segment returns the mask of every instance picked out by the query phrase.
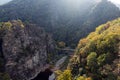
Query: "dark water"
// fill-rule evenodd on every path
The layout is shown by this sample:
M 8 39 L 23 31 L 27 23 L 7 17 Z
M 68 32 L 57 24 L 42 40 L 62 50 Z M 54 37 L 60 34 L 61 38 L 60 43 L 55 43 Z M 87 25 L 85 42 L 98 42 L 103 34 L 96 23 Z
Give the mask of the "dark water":
M 50 69 L 46 69 L 44 72 L 41 72 L 33 79 L 30 80 L 49 80 L 49 76 L 53 73 Z

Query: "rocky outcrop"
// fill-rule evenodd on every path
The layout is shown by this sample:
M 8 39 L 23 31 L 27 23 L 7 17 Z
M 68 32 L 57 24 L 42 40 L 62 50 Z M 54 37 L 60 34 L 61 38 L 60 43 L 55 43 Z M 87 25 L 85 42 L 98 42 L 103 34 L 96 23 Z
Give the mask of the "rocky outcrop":
M 4 60 L 4 67 L 6 72 L 9 73 L 9 74 L 12 79 L 13 80 L 28 80 L 35 76 L 36 75 L 41 71 L 42 71 L 50 66 L 49 65 L 50 61 L 48 61 L 48 58 L 52 56 L 50 55 L 54 55 L 55 51 L 55 46 L 53 42 L 53 41 L 49 35 L 44 32 L 44 30 L 39 27 L 35 27 L 37 26 L 32 24 L 27 25 L 23 25 L 23 23 L 19 20 L 15 20 L 4 23 L 1 23 L 0 36 L 0 41 L 1 39 L 0 46 L 1 47 L 0 50 L 1 50 L 0 53 L 3 57 L 2 57 Z M 53 56 L 52 57 L 53 59 Z M 51 61 L 52 63 L 52 60 Z

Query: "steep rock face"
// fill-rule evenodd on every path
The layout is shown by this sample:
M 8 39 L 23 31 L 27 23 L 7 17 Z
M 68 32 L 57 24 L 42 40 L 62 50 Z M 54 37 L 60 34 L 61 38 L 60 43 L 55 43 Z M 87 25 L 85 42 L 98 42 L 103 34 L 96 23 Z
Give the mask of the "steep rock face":
M 47 34 L 39 27 L 34 26 L 36 25 L 28 25 L 24 26 L 21 21 L 9 21 L 11 22 L 2 23 L 2 26 L 0 32 L 2 33 L 0 39 L 2 40 L 1 45 L 1 53 L 3 56 L 5 63 L 4 68 L 5 66 L 5 71 L 9 73 L 11 78 L 14 80 L 25 80 L 29 79 L 33 77 L 42 70 L 46 69 L 46 68 L 50 66 L 46 65 L 50 63 L 47 60 L 49 52 L 50 53 L 54 53 L 54 49 L 53 41 L 48 34 Z

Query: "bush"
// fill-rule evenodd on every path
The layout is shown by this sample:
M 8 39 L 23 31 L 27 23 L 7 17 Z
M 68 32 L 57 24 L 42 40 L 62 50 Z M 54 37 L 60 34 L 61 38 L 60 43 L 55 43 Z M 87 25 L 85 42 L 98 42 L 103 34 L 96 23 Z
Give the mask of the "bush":
M 0 80 L 10 80 L 10 77 L 8 73 L 0 73 Z
M 76 80 L 93 80 L 89 77 L 87 78 L 83 76 L 78 77 Z
M 66 70 L 60 74 L 57 78 L 57 80 L 73 80 L 72 77 L 71 71 L 70 70 Z
M 66 46 L 65 42 L 61 42 L 63 41 L 59 42 L 58 43 L 58 47 L 63 48 Z
M 11 22 L 5 22 L 3 27 L 9 30 L 10 30 L 12 26 Z

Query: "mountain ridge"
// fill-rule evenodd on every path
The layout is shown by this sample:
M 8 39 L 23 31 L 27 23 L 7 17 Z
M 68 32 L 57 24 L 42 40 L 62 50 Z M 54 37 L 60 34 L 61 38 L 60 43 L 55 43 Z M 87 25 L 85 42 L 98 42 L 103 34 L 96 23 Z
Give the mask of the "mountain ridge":
M 61 4 L 57 2 L 62 2 L 62 0 L 57 1 L 53 0 L 51 1 L 45 0 L 40 1 L 36 0 L 32 1 L 28 0 L 14 0 L 9 3 L 0 7 L 0 17 L 1 17 L 0 21 L 6 21 L 14 19 L 20 19 L 25 22 L 29 22 L 35 24 L 33 23 L 40 25 L 38 26 L 44 27 L 46 31 L 52 34 L 53 34 L 53 38 L 58 42 L 63 41 L 68 45 L 70 46 L 74 45 L 74 48 L 77 43 L 79 39 L 87 35 L 87 34 L 95 29 L 95 27 L 103 23 L 104 23 L 109 20 L 112 20 L 120 16 L 120 11 L 115 5 L 108 1 L 105 1 L 103 0 L 102 3 L 108 3 L 106 4 L 102 4 L 99 2 L 96 4 L 100 4 L 99 6 L 106 6 L 104 10 L 104 8 L 97 8 L 100 10 L 94 10 L 94 12 L 90 13 L 91 9 L 93 8 L 96 3 L 96 1 L 96 0 L 93 1 L 93 2 L 86 0 L 87 3 L 87 1 L 90 3 L 87 8 L 85 8 L 83 7 L 87 4 L 83 3 L 85 4 L 80 6 L 84 8 L 82 8 L 77 10 L 79 12 L 73 12 L 73 14 L 71 14 L 71 12 L 67 9 L 70 9 L 70 7 L 66 8 L 65 9 L 66 5 L 62 6 L 64 4 Z M 86 34 L 81 34 L 84 33 Z M 89 14 L 88 16 L 88 12 Z M 53 4 L 55 5 L 52 5 Z M 100 12 L 101 11 L 103 12 Z M 8 13 L 10 14 L 7 14 Z M 77 36 L 74 36 L 75 35 Z

